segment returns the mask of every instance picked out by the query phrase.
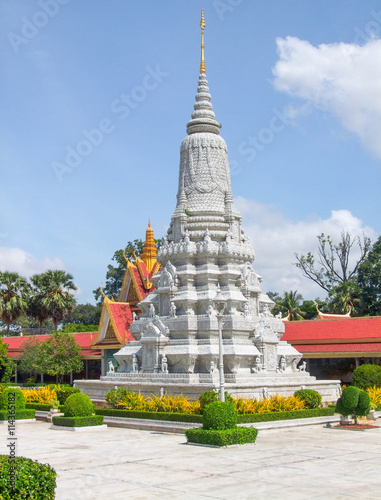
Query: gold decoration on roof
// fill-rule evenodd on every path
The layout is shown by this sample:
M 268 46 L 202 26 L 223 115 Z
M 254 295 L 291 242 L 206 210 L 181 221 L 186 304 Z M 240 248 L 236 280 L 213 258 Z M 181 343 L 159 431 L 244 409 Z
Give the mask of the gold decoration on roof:
M 202 8 L 200 27 L 201 27 L 201 35 L 202 33 L 201 40 L 201 55 L 200 72 L 201 74 L 205 74 L 205 69 L 204 50 L 204 32 L 205 24 L 203 10 Z
M 149 220 L 148 227 L 146 231 L 146 239 L 144 244 L 143 251 L 140 258 L 144 263 L 148 272 L 150 273 L 157 262 L 156 258 L 157 252 L 154 238 L 154 234 Z

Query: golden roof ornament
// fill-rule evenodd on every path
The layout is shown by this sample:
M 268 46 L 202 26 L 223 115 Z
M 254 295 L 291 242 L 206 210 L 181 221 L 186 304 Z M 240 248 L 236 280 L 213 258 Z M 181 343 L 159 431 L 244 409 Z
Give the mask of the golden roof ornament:
M 200 24 L 202 37 L 201 38 L 201 55 L 200 72 L 201 74 L 205 74 L 205 69 L 204 50 L 204 32 L 205 24 L 203 10 L 202 8 L 201 19 Z
M 156 258 L 157 252 L 154 238 L 154 234 L 149 220 L 148 227 L 146 231 L 146 239 L 144 244 L 143 251 L 140 258 L 144 263 L 148 272 L 151 272 L 154 266 L 157 262 Z

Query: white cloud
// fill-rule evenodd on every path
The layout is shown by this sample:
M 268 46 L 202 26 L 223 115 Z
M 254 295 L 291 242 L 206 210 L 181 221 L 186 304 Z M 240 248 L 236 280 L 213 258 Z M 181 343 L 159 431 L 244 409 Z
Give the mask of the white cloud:
M 348 231 L 352 236 L 365 234 L 375 241 L 378 237 L 372 228 L 364 226 L 361 220 L 357 218 L 348 210 L 336 210 L 331 212 L 331 216 L 326 219 L 312 217 L 306 220 L 296 221 L 289 220 L 273 206 L 263 204 L 253 200 L 237 197 L 235 203 L 243 218 L 243 227 L 254 247 L 256 256 L 254 266 L 263 279 L 262 287 L 263 291 L 275 291 L 281 294 L 285 291 L 296 290 L 303 295 L 305 299 L 324 298 L 326 294 L 322 289 L 303 276 L 301 271 L 291 264 L 296 261 L 294 254 L 305 254 L 309 251 L 315 254 L 317 247 L 317 236 L 323 233 L 331 236 L 334 242 L 339 242 L 342 231 Z M 352 258 L 355 260 L 358 255 L 356 246 L 353 246 Z
M 279 58 L 273 69 L 274 83 L 275 88 L 303 100 L 308 104 L 328 112 L 335 116 L 345 128 L 357 134 L 365 148 L 381 159 L 381 143 L 380 139 L 381 121 L 381 66 L 379 62 L 381 58 L 381 40 L 373 39 L 362 46 L 346 43 L 322 44 L 316 47 L 307 42 L 294 37 L 276 39 Z
M 28 278 L 34 274 L 44 272 L 49 269 L 65 269 L 63 262 L 58 258 L 56 257 L 52 259 L 45 257 L 41 259 L 38 259 L 27 252 L 19 248 L 0 247 L 0 270 L 5 271 L 17 272 L 24 277 Z

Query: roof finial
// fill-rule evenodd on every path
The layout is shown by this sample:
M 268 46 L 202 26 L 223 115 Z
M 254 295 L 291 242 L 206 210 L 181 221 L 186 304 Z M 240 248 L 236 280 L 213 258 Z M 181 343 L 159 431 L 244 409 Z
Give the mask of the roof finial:
M 200 72 L 201 74 L 205 74 L 205 69 L 204 50 L 204 33 L 205 23 L 204 18 L 203 9 L 202 9 L 200 25 L 201 29 L 202 36 L 201 39 L 201 55 Z

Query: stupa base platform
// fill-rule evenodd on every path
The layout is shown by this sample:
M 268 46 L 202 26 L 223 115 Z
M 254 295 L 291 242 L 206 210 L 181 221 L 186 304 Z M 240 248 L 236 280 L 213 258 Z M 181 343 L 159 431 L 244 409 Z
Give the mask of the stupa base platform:
M 155 374 L 150 373 L 124 374 L 115 373 L 103 377 L 99 380 L 75 380 L 74 385 L 93 400 L 104 401 L 107 393 L 115 387 L 127 389 L 146 396 L 154 395 L 159 396 L 164 394 L 173 396 L 181 394 L 195 401 L 202 392 L 219 389 L 218 371 L 217 375 L 201 374 L 165 374 L 161 373 Z M 283 396 L 292 396 L 295 391 L 301 389 L 310 389 L 318 391 L 321 395 L 323 403 L 336 402 L 341 393 L 340 380 L 319 380 L 305 372 L 287 375 L 274 373 L 274 374 L 263 373 L 257 374 L 253 377 L 239 377 L 226 375 L 225 380 L 225 390 L 233 396 L 241 396 L 259 399 L 275 394 Z M 229 379 L 233 377 L 237 379 L 234 381 Z

